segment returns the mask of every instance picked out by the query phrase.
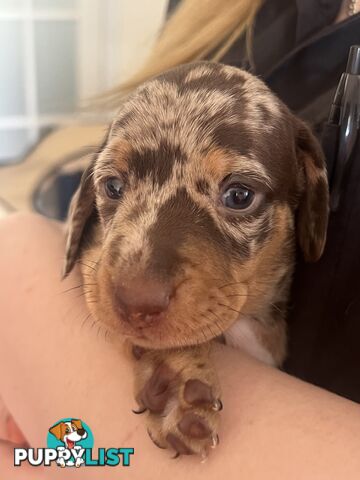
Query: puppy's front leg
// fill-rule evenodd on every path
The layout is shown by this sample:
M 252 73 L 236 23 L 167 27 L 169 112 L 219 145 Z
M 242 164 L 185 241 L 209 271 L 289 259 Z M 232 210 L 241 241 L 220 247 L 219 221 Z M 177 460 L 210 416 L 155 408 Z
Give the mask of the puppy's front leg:
M 151 351 L 134 346 L 133 351 L 135 371 L 135 397 L 139 407 L 138 413 L 144 412 L 149 435 L 155 444 L 161 448 L 170 448 L 175 451 L 176 455 L 198 453 L 205 457 L 209 447 L 215 447 L 218 442 L 218 436 L 219 412 L 222 408 L 219 383 L 216 373 L 209 356 L 211 347 L 211 342 L 203 345 L 179 349 Z

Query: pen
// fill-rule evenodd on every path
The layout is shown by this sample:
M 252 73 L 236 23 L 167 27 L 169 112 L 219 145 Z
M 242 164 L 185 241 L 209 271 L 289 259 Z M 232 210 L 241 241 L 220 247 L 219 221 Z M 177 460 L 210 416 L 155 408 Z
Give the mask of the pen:
M 328 162 L 328 166 L 330 185 L 330 205 L 331 211 L 337 211 L 340 205 L 341 193 L 354 156 L 357 156 L 355 146 L 359 137 L 360 125 L 360 45 L 351 47 L 349 54 L 346 70 L 342 75 L 331 107 L 328 122 L 324 130 L 322 142 Z

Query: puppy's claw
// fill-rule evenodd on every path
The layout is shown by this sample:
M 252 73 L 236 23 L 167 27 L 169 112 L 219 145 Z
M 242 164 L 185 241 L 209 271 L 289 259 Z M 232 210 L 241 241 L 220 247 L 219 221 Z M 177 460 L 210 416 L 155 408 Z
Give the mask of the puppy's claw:
M 179 451 L 178 453 L 177 451 L 174 456 L 170 458 L 173 459 L 177 459 L 180 455 Z
M 208 453 L 205 449 L 204 451 L 202 451 L 200 455 L 201 457 L 201 462 L 199 463 L 203 464 L 207 461 L 208 457 Z
M 167 448 L 163 446 L 158 443 L 153 437 L 149 429 L 147 429 L 148 434 L 151 440 L 154 444 L 156 446 L 161 449 L 165 449 Z
M 146 407 L 140 408 L 140 406 L 138 410 L 136 410 L 132 409 L 132 412 L 137 415 L 140 414 L 141 414 L 147 411 L 147 408 Z
M 212 436 L 212 443 L 211 448 L 216 448 L 219 444 L 219 435 L 217 434 Z
M 215 400 L 212 406 L 212 409 L 215 411 L 221 411 L 223 409 L 223 405 L 221 400 L 220 399 L 216 399 L 218 400 Z

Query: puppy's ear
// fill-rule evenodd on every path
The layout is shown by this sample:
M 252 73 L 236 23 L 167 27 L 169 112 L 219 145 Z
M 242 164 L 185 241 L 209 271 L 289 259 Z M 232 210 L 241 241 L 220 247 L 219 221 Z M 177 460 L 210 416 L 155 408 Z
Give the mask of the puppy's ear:
M 298 207 L 297 218 L 297 235 L 299 244 L 303 252 L 305 260 L 313 262 L 318 260 L 321 256 L 325 247 L 329 209 L 329 194 L 325 158 L 321 146 L 307 125 L 299 119 L 295 119 L 296 137 L 296 147 L 298 163 L 300 171 L 299 178 L 302 193 Z
M 95 192 L 93 178 L 94 165 L 98 156 L 104 149 L 108 140 L 111 128 L 110 126 L 105 136 L 99 149 L 92 159 L 89 165 L 83 174 L 81 179 L 80 184 L 71 201 L 69 209 L 67 225 L 66 243 L 65 260 L 63 270 L 63 278 L 65 278 L 71 271 L 79 255 L 81 243 L 86 226 L 96 212 L 95 199 Z
M 60 422 L 49 429 L 49 432 L 55 436 L 58 440 L 62 440 L 62 426 L 63 424 L 64 423 Z
M 77 429 L 82 429 L 83 427 L 82 428 L 82 424 L 81 420 L 77 419 L 73 419 L 71 420 L 74 425 L 75 425 Z
M 68 218 L 66 241 L 65 261 L 63 269 L 63 278 L 65 278 L 71 271 L 78 257 L 82 238 L 87 222 L 95 211 L 95 194 L 93 181 L 92 177 L 95 160 L 93 160 L 83 173 L 80 184 L 71 201 L 69 209 Z

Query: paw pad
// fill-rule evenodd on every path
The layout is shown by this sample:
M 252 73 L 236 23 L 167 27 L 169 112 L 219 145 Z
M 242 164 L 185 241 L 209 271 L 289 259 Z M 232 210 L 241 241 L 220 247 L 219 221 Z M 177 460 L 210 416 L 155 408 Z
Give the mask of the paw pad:
M 214 400 L 211 387 L 197 379 L 191 379 L 186 382 L 184 392 L 184 399 L 190 404 L 196 406 L 201 406 L 207 404 L 213 404 Z
M 196 414 L 191 412 L 187 412 L 178 424 L 178 428 L 180 432 L 189 437 L 197 439 L 203 439 L 210 436 L 211 432 L 204 419 Z
M 153 374 L 139 395 L 138 402 L 153 413 L 161 413 L 165 407 L 171 394 L 170 384 L 174 380 L 175 374 L 166 364 L 160 364 L 155 370 Z
M 209 453 L 211 448 L 215 448 L 219 442 L 219 438 L 217 434 L 220 417 L 219 412 L 222 408 L 219 384 L 211 364 L 203 362 L 196 356 L 195 361 L 196 369 L 191 361 L 193 357 L 187 358 L 184 352 L 166 352 L 166 355 L 155 352 L 142 352 L 135 349 L 133 355 L 140 358 L 135 364 L 139 373 L 136 388 L 137 393 L 136 398 L 140 408 L 133 413 L 144 413 L 150 438 L 155 445 L 160 448 L 168 448 L 174 451 L 175 456 L 196 454 L 205 460 Z

